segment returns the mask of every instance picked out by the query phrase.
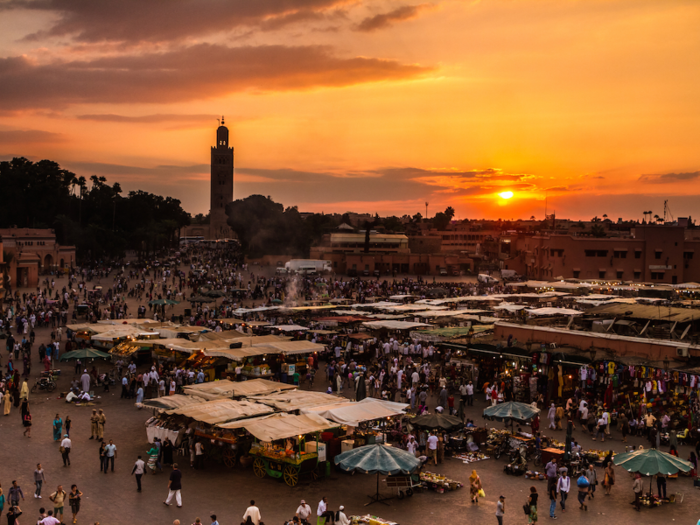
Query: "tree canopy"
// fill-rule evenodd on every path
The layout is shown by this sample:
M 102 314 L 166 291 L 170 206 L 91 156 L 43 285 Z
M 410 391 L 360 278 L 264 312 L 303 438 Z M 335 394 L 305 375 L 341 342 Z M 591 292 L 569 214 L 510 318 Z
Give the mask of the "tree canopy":
M 2 204 L 0 208 L 0 227 L 51 228 L 55 230 L 58 242 L 64 245 L 75 245 L 78 259 L 96 259 L 104 257 L 120 257 L 127 248 L 146 253 L 178 245 L 178 229 L 189 224 L 190 217 L 182 208 L 179 200 L 140 191 L 131 191 L 125 197 L 118 182 L 110 186 L 105 178 L 94 175 L 88 179 L 63 169 L 54 161 L 44 160 L 35 163 L 23 158 L 15 158 L 11 161 L 0 162 L 0 187 L 2 191 Z

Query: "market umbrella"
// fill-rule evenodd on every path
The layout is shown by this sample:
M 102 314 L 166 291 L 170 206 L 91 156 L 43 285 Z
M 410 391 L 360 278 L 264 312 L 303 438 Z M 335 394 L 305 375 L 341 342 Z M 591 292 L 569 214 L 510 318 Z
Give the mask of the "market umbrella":
M 92 348 L 86 348 L 82 349 L 79 349 L 64 353 L 60 358 L 60 361 L 66 361 L 76 359 L 111 359 L 111 354 Z
M 445 414 L 437 413 L 433 414 L 428 414 L 415 417 L 410 422 L 412 426 L 421 427 L 432 429 L 441 429 L 447 431 L 455 430 L 464 426 L 463 420 L 457 417 Z
M 277 298 L 273 298 L 271 301 L 272 303 L 277 304 L 282 304 L 283 302 L 282 300 Z
M 210 290 L 202 293 L 203 296 L 214 298 L 218 298 L 223 297 L 227 295 L 224 291 L 220 290 Z
M 613 458 L 614 464 L 622 467 L 630 472 L 642 474 L 646 476 L 651 476 L 659 474 L 668 475 L 677 474 L 679 471 L 688 472 L 694 467 L 691 463 L 670 454 L 654 449 L 643 449 L 626 453 L 616 454 Z
M 399 448 L 378 444 L 359 447 L 342 453 L 334 458 L 334 463 L 346 472 L 358 472 L 377 475 L 377 491 L 375 496 L 369 496 L 371 500 L 367 505 L 377 502 L 388 504 L 383 501 L 391 497 L 381 498 L 379 492 L 379 475 L 395 475 L 400 474 L 409 475 L 420 467 L 421 461 L 412 454 Z
M 531 406 L 533 405 L 511 401 L 487 407 L 483 412 L 483 416 L 487 416 L 500 421 L 516 421 L 523 423 L 533 418 L 540 410 Z

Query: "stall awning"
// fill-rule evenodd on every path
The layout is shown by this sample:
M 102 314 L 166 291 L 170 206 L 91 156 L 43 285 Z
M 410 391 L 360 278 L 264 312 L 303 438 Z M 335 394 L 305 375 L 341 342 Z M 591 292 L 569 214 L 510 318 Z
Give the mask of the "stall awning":
M 299 340 L 297 341 L 290 341 L 270 342 L 262 344 L 254 344 L 253 348 L 266 350 L 262 353 L 289 355 L 317 352 L 321 352 L 325 350 L 325 345 L 315 343 L 305 340 Z
M 234 382 L 228 381 L 232 386 L 232 395 L 235 397 L 244 397 L 256 395 L 263 395 L 288 390 L 296 390 L 296 386 L 264 379 L 255 379 L 241 382 Z
M 379 329 L 383 328 L 393 330 L 403 330 L 412 329 L 425 326 L 426 327 L 431 325 L 424 323 L 420 323 L 404 321 L 372 321 L 370 322 L 364 322 L 363 326 L 373 329 Z
M 228 380 L 222 380 L 216 381 L 183 386 L 183 389 L 186 394 L 202 397 L 209 400 L 225 397 L 231 398 L 235 387 L 233 386 L 238 384 Z
M 343 425 L 348 425 L 356 427 L 362 422 L 371 421 L 403 414 L 405 409 L 410 405 L 371 398 L 366 398 L 359 402 L 350 402 L 303 409 L 300 411 L 303 413 L 312 413 L 317 414 L 327 419 Z
M 143 405 L 152 408 L 167 410 L 171 410 L 189 405 L 200 404 L 206 400 L 200 397 L 187 395 L 175 394 L 175 395 L 149 399 L 144 400 Z
M 346 398 L 331 395 L 321 392 L 298 390 L 292 390 L 266 395 L 260 395 L 249 397 L 249 399 L 269 406 L 284 412 L 290 412 L 302 409 L 342 403 L 347 402 Z
M 169 410 L 167 414 L 173 414 L 185 416 L 204 423 L 214 425 L 262 415 L 271 414 L 275 410 L 265 405 L 244 400 L 219 399 L 197 404 L 192 404 Z
M 219 427 L 227 429 L 244 428 L 251 434 L 261 441 L 268 442 L 295 437 L 311 433 L 321 432 L 328 429 L 338 427 L 339 424 L 329 421 L 322 417 L 316 414 L 291 415 L 289 414 L 275 414 L 275 415 L 239 421 L 218 425 Z
M 308 330 L 308 327 L 306 327 L 298 325 L 291 325 L 287 324 L 289 325 L 276 325 L 269 328 L 274 329 L 286 332 L 289 331 L 304 331 Z

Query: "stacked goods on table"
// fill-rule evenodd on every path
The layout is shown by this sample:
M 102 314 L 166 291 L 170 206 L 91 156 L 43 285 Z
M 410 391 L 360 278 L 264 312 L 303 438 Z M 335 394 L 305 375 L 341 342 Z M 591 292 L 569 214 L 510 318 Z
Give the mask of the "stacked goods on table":
M 420 473 L 420 480 L 426 487 L 436 491 L 442 493 L 446 490 L 450 491 L 459 489 L 463 487 L 462 483 L 457 481 L 451 480 L 441 475 L 425 471 Z
M 363 516 L 349 516 L 352 525 L 399 525 L 392 521 L 382 519 L 378 517 L 370 515 Z
M 486 454 L 479 452 L 470 452 L 468 453 L 461 453 L 452 457 L 462 460 L 464 464 L 471 463 L 483 460 L 491 459 Z

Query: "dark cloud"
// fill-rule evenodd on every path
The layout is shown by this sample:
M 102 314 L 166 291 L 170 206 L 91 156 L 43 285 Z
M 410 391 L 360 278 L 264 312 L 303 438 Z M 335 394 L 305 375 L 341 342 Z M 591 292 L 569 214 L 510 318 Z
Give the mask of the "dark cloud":
M 95 174 L 108 177 L 113 176 L 119 177 L 119 181 L 130 180 L 135 180 L 140 181 L 145 179 L 143 177 L 157 179 L 162 185 L 165 180 L 169 183 L 174 179 L 186 179 L 201 178 L 202 175 L 209 176 L 210 172 L 210 165 L 206 164 L 199 164 L 182 166 L 172 165 L 159 165 L 152 167 L 145 167 L 106 163 L 92 162 L 67 162 L 65 167 L 79 175 L 87 175 Z
M 65 139 L 62 134 L 39 130 L 0 130 L 0 144 L 4 145 L 13 144 L 27 144 L 48 143 L 59 142 Z
M 2 3 L 0 9 L 27 9 L 53 13 L 56 19 L 48 29 L 35 33 L 28 38 L 38 40 L 48 37 L 71 37 L 77 41 L 94 42 L 112 41 L 133 43 L 138 42 L 153 42 L 180 41 L 193 37 L 275 23 L 279 26 L 312 19 L 345 4 L 345 0 L 176 0 L 159 1 L 139 0 L 98 1 L 84 0 L 11 0 Z
M 386 28 L 398 22 L 416 18 L 421 10 L 426 9 L 427 4 L 412 6 L 403 6 L 388 12 L 365 18 L 356 27 L 356 31 L 369 32 Z
M 650 183 L 668 183 L 689 181 L 694 180 L 700 177 L 700 171 L 693 172 L 670 173 L 662 174 L 649 174 L 640 176 L 639 181 Z
M 187 115 L 179 114 L 154 114 L 139 116 L 129 116 L 114 114 L 82 114 L 75 117 L 80 120 L 85 120 L 101 122 L 133 123 L 213 123 L 217 117 L 213 115 L 199 114 L 191 114 Z
M 211 98 L 247 90 L 272 91 L 300 90 L 321 87 L 337 87 L 372 82 L 416 78 L 433 70 L 428 67 L 401 63 L 397 61 L 363 57 L 343 58 L 333 55 L 329 48 L 322 46 L 267 46 L 231 48 L 219 45 L 202 44 L 161 53 L 98 58 L 91 60 L 38 65 L 23 56 L 0 59 L 0 110 L 38 107 L 53 108 L 82 103 L 171 103 Z

